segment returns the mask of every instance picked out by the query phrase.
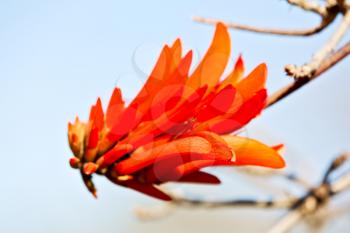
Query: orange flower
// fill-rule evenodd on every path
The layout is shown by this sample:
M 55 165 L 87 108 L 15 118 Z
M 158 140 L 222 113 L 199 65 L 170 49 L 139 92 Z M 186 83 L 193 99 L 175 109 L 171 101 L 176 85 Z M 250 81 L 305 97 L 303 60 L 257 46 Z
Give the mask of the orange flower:
M 226 27 L 219 22 L 213 40 L 206 54 L 193 73 L 189 74 L 192 57 L 192 50 L 182 57 L 181 41 L 177 39 L 171 47 L 166 45 L 162 50 L 158 60 L 147 81 L 139 93 L 129 105 L 125 106 L 120 89 L 115 88 L 105 114 L 100 99 L 92 106 L 88 122 L 84 123 L 77 118 L 74 124 L 69 123 L 68 129 L 69 144 L 75 156 L 70 160 L 71 167 L 79 169 L 87 188 L 96 196 L 96 191 L 91 179 L 93 173 L 104 175 L 113 183 L 133 189 L 162 200 L 171 200 L 169 196 L 158 189 L 156 185 L 171 181 L 215 184 L 220 183 L 217 177 L 199 170 L 205 167 L 222 165 L 231 166 L 253 165 L 274 168 L 282 168 L 285 164 L 279 153 L 280 146 L 269 147 L 255 140 L 231 134 L 241 128 L 260 113 L 264 108 L 267 96 L 265 85 L 267 69 L 265 64 L 261 64 L 245 77 L 243 59 L 239 57 L 231 73 L 221 81 L 220 80 L 230 56 L 230 38 Z

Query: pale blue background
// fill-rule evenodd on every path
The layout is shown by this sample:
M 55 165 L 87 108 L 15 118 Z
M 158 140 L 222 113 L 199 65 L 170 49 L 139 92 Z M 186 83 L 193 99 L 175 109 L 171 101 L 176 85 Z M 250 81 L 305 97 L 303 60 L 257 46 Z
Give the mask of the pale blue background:
M 133 216 L 132 207 L 138 203 L 157 203 L 137 193 L 115 186 L 100 178 L 96 180 L 100 198 L 96 201 L 86 191 L 77 172 L 69 167 L 67 161 L 71 155 L 67 145 L 66 132 L 67 121 L 74 119 L 76 113 L 85 120 L 90 106 L 99 95 L 106 101 L 115 84 L 122 86 L 125 96 L 132 96 L 145 78 L 133 68 L 133 61 L 144 73 L 149 71 L 163 43 L 171 43 L 176 37 L 181 37 L 186 49 L 195 48 L 195 60 L 204 53 L 212 37 L 213 27 L 194 23 L 190 18 L 195 15 L 214 17 L 254 25 L 277 27 L 300 28 L 308 27 L 318 23 L 318 17 L 287 5 L 284 1 L 226 1 L 222 0 L 170 1 L 153 0 L 141 1 L 85 1 L 69 0 L 53 1 L 1 0 L 0 5 L 0 152 L 1 159 L 0 206 L 0 232 L 85 232 L 156 232 L 166 230 L 170 232 L 236 232 L 266 229 L 279 217 L 271 212 L 240 210 L 214 211 L 210 213 L 203 211 L 183 211 L 163 220 L 147 223 L 140 222 Z M 349 60 L 345 60 L 319 79 L 267 111 L 247 129 L 249 134 L 271 143 L 286 142 L 289 170 L 300 170 L 310 181 L 315 181 L 330 159 L 339 152 L 350 149 L 350 93 Z M 269 90 L 275 90 L 289 81 L 283 72 L 283 66 L 288 63 L 302 64 L 321 46 L 334 29 L 335 25 L 323 33 L 311 38 L 292 38 L 259 35 L 231 30 L 233 58 L 242 52 L 249 70 L 264 60 L 269 66 Z M 225 193 L 229 196 L 238 196 L 245 193 L 253 197 L 256 192 L 247 192 L 242 182 L 217 188 L 211 187 L 212 195 Z M 329 225 L 328 230 L 332 231 L 348 229 L 341 217 L 338 221 Z M 234 178 L 245 179 L 232 174 L 233 179 L 228 172 L 222 174 L 228 185 Z M 193 189 L 198 193 L 204 188 Z

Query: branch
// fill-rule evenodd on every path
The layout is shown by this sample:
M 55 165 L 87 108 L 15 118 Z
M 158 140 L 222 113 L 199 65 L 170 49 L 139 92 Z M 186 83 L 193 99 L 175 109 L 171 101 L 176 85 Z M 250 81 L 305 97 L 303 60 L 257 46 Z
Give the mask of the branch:
M 244 199 L 240 200 L 224 201 L 214 201 L 198 200 L 194 200 L 182 198 L 174 198 L 173 201 L 174 204 L 180 206 L 193 206 L 209 208 L 235 207 L 242 207 L 265 208 L 288 208 L 294 205 L 296 201 L 296 199 L 292 198 L 282 199 L 284 200 L 278 200 L 264 201 Z
M 348 153 L 344 153 L 344 154 L 340 156 L 333 160 L 329 167 L 326 171 L 323 178 L 323 183 L 328 183 L 330 182 L 329 178 L 330 179 L 331 174 L 344 164 L 346 161 L 350 159 L 350 154 Z
M 292 5 L 297 6 L 305 10 L 306 11 L 314 12 L 315 13 L 325 17 L 327 14 L 327 8 L 318 4 L 315 2 L 311 2 L 304 0 L 287 0 L 288 3 Z
M 297 202 L 297 198 L 289 198 L 277 200 L 263 201 L 256 200 L 250 199 L 246 199 L 226 201 L 214 201 L 188 199 L 182 197 L 178 197 L 174 194 L 172 195 L 173 201 L 163 205 L 159 205 L 151 207 L 147 207 L 139 206 L 135 209 L 135 213 L 137 217 L 143 220 L 153 220 L 162 218 L 170 215 L 176 207 L 184 207 L 191 208 L 195 207 L 200 208 L 226 208 L 230 207 L 239 208 L 245 207 L 246 208 L 253 208 L 280 209 L 291 208 Z M 182 194 L 178 196 L 183 196 Z
M 350 157 L 349 153 L 346 153 L 334 159 L 325 173 L 323 177 L 322 181 L 320 185 L 312 189 L 303 197 L 298 200 L 295 205 L 290 208 L 288 214 L 275 224 L 267 233 L 281 233 L 286 232 L 293 227 L 293 225 L 297 222 L 303 217 L 313 214 L 318 210 L 325 204 L 335 195 L 341 192 L 350 187 L 350 171 L 343 175 L 335 181 L 331 182 L 328 179 L 330 174 L 335 171 L 343 165 Z
M 269 233 L 281 233 L 286 232 L 290 229 L 300 220 L 302 216 L 298 210 L 294 210 L 290 212 L 289 213 L 289 214 L 284 217 L 271 228 L 268 232 Z
M 322 6 L 314 2 L 310 2 L 305 0 L 286 0 L 289 4 L 300 7 L 306 11 L 311 12 L 318 14 L 321 18 L 321 23 L 314 27 L 305 29 L 293 30 L 266 28 L 257 27 L 230 22 L 223 22 L 230 28 L 259 33 L 276 35 L 293 36 L 310 36 L 315 34 L 321 31 L 330 25 L 334 20 L 339 13 L 344 13 L 349 8 L 344 0 L 328 0 L 326 4 Z M 215 24 L 223 21 L 219 20 L 213 19 L 195 16 L 193 20 L 200 23 L 211 24 Z
M 344 175 L 332 184 L 332 192 L 336 194 L 345 190 L 349 188 L 350 188 L 350 172 L 348 172 L 348 173 Z
M 294 226 L 296 222 L 302 219 L 303 217 L 311 215 L 315 213 L 323 206 L 331 200 L 334 196 L 347 189 L 350 188 L 350 170 L 335 180 L 330 180 L 329 176 L 338 169 L 344 165 L 346 161 L 349 161 L 350 157 L 350 153 L 344 153 L 334 159 L 324 173 L 322 181 L 318 185 L 306 189 L 306 193 L 302 196 L 297 198 L 290 198 L 282 200 L 261 201 L 249 199 L 234 200 L 230 201 L 217 201 L 197 200 L 180 197 L 173 197 L 172 206 L 193 207 L 215 208 L 230 207 L 241 207 L 264 208 L 285 208 L 288 210 L 287 214 L 272 227 L 267 233 L 280 233 L 285 232 Z M 164 216 L 165 210 L 156 212 L 155 216 Z M 147 217 L 149 218 L 151 212 L 147 212 Z
M 294 77 L 295 81 L 279 90 L 271 96 L 270 96 L 266 107 L 270 106 L 282 99 L 319 76 L 345 57 L 350 54 L 350 42 L 333 54 L 332 53 L 350 26 L 350 3 L 344 0 L 327 0 L 324 6 L 304 0 L 286 0 L 289 4 L 297 6 L 307 11 L 316 13 L 321 16 L 322 19 L 321 24 L 313 28 L 302 30 L 292 30 L 276 29 L 262 28 L 228 22 L 224 22 L 228 27 L 248 31 L 269 34 L 295 36 L 305 36 L 312 35 L 321 31 L 332 23 L 338 14 L 343 14 L 344 17 L 339 27 L 329 40 L 313 57 L 310 62 L 300 67 L 293 65 L 287 65 L 285 68 L 287 74 Z M 209 24 L 215 24 L 220 21 L 218 20 L 200 17 L 194 17 L 194 21 Z
M 348 29 L 350 25 L 350 10 L 345 13 L 345 14 L 343 19 L 339 27 L 329 40 L 313 57 L 310 62 L 300 67 L 297 67 L 293 65 L 288 65 L 285 69 L 288 75 L 292 76 L 296 78 L 303 78 L 308 77 L 309 79 L 321 64 L 331 53 L 336 47 L 345 34 Z
M 239 173 L 240 171 L 245 174 L 250 176 L 263 178 L 270 177 L 280 177 L 285 179 L 288 181 L 292 182 L 305 188 L 309 188 L 312 186 L 307 181 L 297 175 L 293 173 L 287 173 L 283 171 L 279 171 L 268 169 L 258 169 L 251 167 L 244 167 L 237 169 Z
M 267 108 L 271 106 L 281 100 L 285 97 L 297 90 L 309 82 L 315 79 L 325 72 L 331 68 L 350 54 L 350 40 L 349 42 L 344 45 L 344 46 L 324 60 L 316 70 L 312 76 L 308 78 L 302 78 L 296 79 L 296 81 L 292 83 L 287 85 L 276 92 L 270 96 L 269 96 L 266 107 Z
M 332 23 L 335 17 L 328 17 L 323 20 L 322 20 L 320 24 L 314 27 L 305 29 L 293 30 L 279 29 L 269 28 L 265 28 L 257 27 L 246 25 L 230 22 L 224 22 L 220 20 L 213 19 L 195 16 L 193 20 L 197 22 L 202 23 L 214 25 L 219 22 L 223 22 L 229 28 L 258 33 L 277 35 L 290 36 L 310 36 L 322 31 L 324 29 L 331 23 Z

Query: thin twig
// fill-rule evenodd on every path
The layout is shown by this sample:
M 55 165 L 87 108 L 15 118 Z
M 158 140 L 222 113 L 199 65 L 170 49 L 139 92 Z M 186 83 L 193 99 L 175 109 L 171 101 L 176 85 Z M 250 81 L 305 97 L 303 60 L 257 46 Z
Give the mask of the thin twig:
M 289 213 L 289 214 L 284 217 L 273 226 L 268 232 L 269 233 L 281 233 L 286 232 L 290 229 L 291 229 L 293 225 L 297 223 L 301 218 L 302 216 L 299 212 L 298 210 L 294 210 L 290 212 Z
M 279 171 L 268 169 L 259 169 L 251 167 L 241 167 L 243 168 L 238 168 L 237 171 L 241 172 L 247 175 L 249 175 L 255 177 L 280 177 L 285 179 L 296 184 L 300 185 L 305 188 L 310 188 L 311 186 L 307 181 L 297 175 L 293 173 L 287 173 L 283 171 Z
M 331 182 L 328 178 L 331 173 L 335 171 L 343 165 L 350 157 L 348 153 L 346 153 L 339 156 L 333 160 L 329 167 L 326 171 L 323 177 L 322 181 L 320 185 L 316 187 L 311 189 L 306 195 L 299 199 L 293 207 L 289 209 L 288 214 L 275 224 L 267 233 L 281 233 L 285 232 L 290 229 L 293 225 L 303 217 L 314 213 L 329 201 L 332 197 L 350 187 L 350 171 L 343 175 L 335 181 Z
M 325 72 L 331 68 L 350 54 L 350 42 L 349 42 L 344 45 L 344 46 L 334 53 L 329 56 L 328 58 L 323 61 L 314 73 L 312 77 L 308 78 L 302 78 L 298 79 L 294 82 L 289 84 L 277 91 L 273 94 L 269 96 L 267 103 L 266 108 L 271 106 L 290 94 L 297 90 L 306 84 L 310 81 L 315 79 Z
M 192 207 L 214 208 L 231 207 L 241 207 L 264 208 L 286 208 L 289 212 L 269 230 L 268 233 L 280 233 L 285 232 L 295 225 L 295 223 L 304 217 L 314 214 L 322 207 L 331 200 L 332 197 L 349 188 L 350 188 L 350 171 L 342 175 L 338 179 L 332 180 L 329 179 L 330 174 L 334 172 L 345 164 L 350 158 L 349 153 L 344 153 L 333 160 L 328 168 L 325 172 L 319 185 L 307 189 L 306 194 L 298 198 L 291 198 L 279 200 L 263 201 L 249 199 L 245 200 L 221 201 L 211 201 L 194 199 L 190 199 L 182 197 L 173 197 L 171 204 L 175 206 Z
M 321 24 L 314 28 L 303 30 L 295 30 L 273 29 L 255 27 L 251 26 L 228 22 L 224 22 L 228 27 L 243 30 L 254 32 L 280 35 L 299 36 L 303 36 L 312 35 L 320 31 L 329 26 L 340 13 L 344 15 L 343 19 L 339 27 L 326 44 L 313 57 L 310 62 L 300 67 L 292 65 L 287 65 L 285 68 L 287 74 L 294 77 L 295 81 L 282 88 L 269 97 L 267 108 L 287 96 L 317 77 L 340 61 L 350 53 L 350 42 L 333 54 L 332 53 L 350 26 L 350 3 L 344 0 L 327 0 L 324 6 L 304 0 L 287 0 L 288 3 L 299 7 L 307 11 L 316 13 L 321 16 L 322 19 Z M 194 21 L 209 24 L 215 24 L 221 20 L 218 20 L 200 17 L 194 17 Z
M 300 67 L 297 67 L 293 65 L 287 65 L 285 69 L 288 75 L 292 76 L 296 78 L 310 78 L 321 64 L 334 50 L 344 36 L 350 25 L 350 11 L 347 11 L 339 27 L 329 40 L 313 57 L 310 62 Z
M 350 188 L 350 171 L 344 175 L 330 185 L 321 184 L 321 185 L 313 190 L 303 198 L 292 208 L 290 210 L 287 215 L 286 215 L 273 226 L 267 233 L 281 233 L 286 232 L 293 227 L 293 225 L 297 222 L 303 217 L 307 215 L 315 213 L 318 209 L 326 203 L 333 196 L 345 190 L 346 189 Z
M 242 200 L 220 201 L 195 200 L 188 199 L 184 198 L 174 198 L 173 203 L 179 206 L 193 206 L 209 208 L 238 207 L 242 207 L 265 208 L 288 208 L 294 205 L 296 201 L 297 200 L 293 198 L 289 198 L 280 200 L 262 201 L 256 200 L 251 200 L 247 199 L 247 200 L 242 199 Z
M 265 28 L 246 25 L 230 22 L 224 22 L 221 20 L 214 19 L 201 17 L 197 16 L 193 17 L 194 21 L 201 23 L 214 25 L 219 22 L 223 22 L 225 24 L 230 28 L 258 33 L 277 35 L 292 36 L 310 36 L 320 32 L 331 24 L 339 13 L 344 13 L 347 8 L 343 0 L 337 0 L 339 1 L 332 0 L 328 0 L 325 5 L 322 6 L 314 2 L 310 2 L 305 0 L 287 0 L 288 3 L 292 5 L 297 6 L 309 12 L 313 12 L 317 14 L 322 18 L 320 24 L 314 27 L 305 29 L 298 29 L 294 30 L 269 28 Z
M 338 193 L 347 189 L 350 188 L 350 172 L 348 172 L 348 173 L 344 175 L 332 184 L 331 189 L 333 193 Z
M 322 6 L 316 3 L 317 2 L 312 2 L 305 0 L 287 0 L 288 3 L 292 5 L 297 6 L 307 11 L 313 12 L 322 16 L 326 16 L 327 12 L 326 6 Z
M 195 16 L 193 20 L 197 22 L 202 23 L 214 25 L 219 22 L 223 22 L 229 28 L 258 33 L 277 35 L 290 36 L 310 36 L 322 31 L 324 29 L 333 21 L 335 17 L 330 17 L 324 20 L 322 20 L 320 24 L 314 27 L 305 29 L 289 30 L 284 29 L 266 28 L 257 27 L 246 25 L 230 22 L 224 22 L 221 20 L 219 20 L 207 18 Z
M 324 183 L 328 183 L 330 182 L 330 178 L 331 174 L 344 164 L 346 161 L 350 159 L 350 154 L 348 153 L 344 153 L 344 154 L 340 156 L 333 160 L 333 161 L 328 168 L 325 173 L 322 182 Z
M 297 201 L 297 199 L 292 197 L 283 199 L 267 201 L 263 201 L 248 199 L 235 200 L 227 201 L 213 201 L 194 199 L 190 199 L 182 197 L 184 195 L 178 195 L 172 194 L 173 201 L 159 206 L 148 207 L 140 206 L 135 208 L 135 212 L 136 216 L 142 220 L 153 220 L 162 218 L 170 215 L 175 209 L 175 207 L 194 208 L 192 207 L 203 208 L 226 208 L 230 207 L 239 208 L 255 208 L 282 209 L 291 208 Z
M 270 96 L 268 100 L 268 103 L 266 107 L 272 106 L 275 103 L 287 96 L 307 83 L 312 80 L 315 79 L 328 70 L 343 59 L 350 54 L 350 42 L 346 44 L 340 49 L 336 52 L 331 55 L 325 60 L 323 62 L 318 68 L 315 72 L 313 76 L 309 78 L 301 78 L 279 90 L 275 93 Z
M 341 24 L 337 30 L 323 48 L 319 52 L 315 54 L 312 60 L 307 64 L 303 66 L 298 67 L 291 65 L 286 66 L 286 70 L 287 74 L 292 76 L 296 78 L 294 82 L 284 87 L 269 97 L 268 102 L 266 107 L 272 106 L 275 103 L 297 90 L 306 84 L 310 81 L 318 77 L 326 71 L 332 67 L 344 58 L 350 54 L 350 41 L 346 44 L 336 52 L 332 54 L 332 52 L 343 37 L 345 33 L 348 29 L 350 25 L 350 10 L 347 10 Z

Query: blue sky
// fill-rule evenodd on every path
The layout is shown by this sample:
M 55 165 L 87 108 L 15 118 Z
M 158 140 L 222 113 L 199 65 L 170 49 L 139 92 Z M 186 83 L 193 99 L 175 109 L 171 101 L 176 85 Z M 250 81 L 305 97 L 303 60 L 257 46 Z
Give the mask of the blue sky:
M 133 232 L 141 229 L 145 232 L 155 232 L 167 229 L 171 232 L 200 230 L 204 232 L 225 232 L 226 226 L 217 231 L 217 225 L 238 213 L 219 212 L 214 214 L 202 213 L 201 217 L 186 214 L 186 220 L 181 220 L 181 216 L 154 223 L 140 223 L 133 217 L 132 206 L 136 203 L 153 203 L 149 199 L 131 191 L 113 186 L 103 179 L 96 179 L 101 196 L 98 201 L 92 199 L 84 188 L 76 171 L 71 170 L 67 162 L 70 155 L 66 137 L 67 123 L 77 115 L 86 118 L 91 105 L 99 95 L 106 101 L 115 85 L 121 86 L 125 95 L 129 98 L 133 96 L 144 80 L 144 73 L 148 73 L 164 43 L 171 43 L 178 37 L 182 38 L 185 49 L 194 49 L 196 62 L 205 51 L 213 35 L 213 27 L 196 23 L 191 20 L 192 16 L 199 15 L 259 26 L 303 28 L 317 24 L 319 19 L 315 16 L 289 6 L 283 1 L 226 1 L 222 0 L 168 1 L 153 0 L 143 1 L 103 1 L 76 0 L 48 1 L 2 0 L 0 4 L 0 105 L 2 109 L 0 114 L 2 175 L 0 202 L 0 232 L 95 232 L 99 230 L 113 232 Z M 349 60 L 344 61 L 322 77 L 265 112 L 261 118 L 255 121 L 247 130 L 250 135 L 271 143 L 286 142 L 287 148 L 286 160 L 290 162 L 289 170 L 300 170 L 310 179 L 315 181 L 330 159 L 339 152 L 350 149 L 350 97 Z M 232 60 L 242 52 L 249 70 L 261 62 L 266 62 L 269 68 L 268 88 L 272 91 L 289 82 L 282 69 L 288 63 L 303 64 L 320 47 L 335 29 L 335 25 L 321 34 L 310 38 L 292 38 L 261 35 L 231 30 L 232 46 Z M 240 185 L 233 188 L 227 187 L 214 190 L 228 190 L 236 195 L 246 190 Z M 135 70 L 133 64 L 137 66 L 142 72 Z M 210 217 L 217 222 L 210 224 Z

